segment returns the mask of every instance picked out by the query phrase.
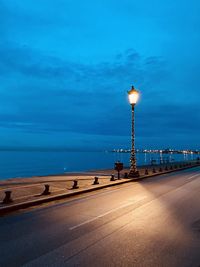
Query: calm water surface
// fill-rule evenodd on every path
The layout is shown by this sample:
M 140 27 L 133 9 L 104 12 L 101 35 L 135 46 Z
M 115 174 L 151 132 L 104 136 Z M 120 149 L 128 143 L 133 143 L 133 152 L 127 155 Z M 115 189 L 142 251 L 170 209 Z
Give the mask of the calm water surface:
M 85 171 L 99 169 L 113 168 L 115 161 L 119 160 L 129 167 L 129 159 L 130 155 L 127 153 L 120 153 L 98 152 L 59 152 L 43 152 L 33 151 L 29 152 L 25 151 L 0 151 L 0 179 L 19 177 L 29 177 L 37 175 L 42 175 L 57 174 L 65 172 Z M 191 155 L 175 154 L 169 155 L 151 154 L 137 153 L 137 161 L 138 165 L 150 164 L 152 159 L 159 161 L 161 156 L 162 156 L 164 160 L 174 161 L 180 161 L 190 159 L 195 159 L 197 155 Z

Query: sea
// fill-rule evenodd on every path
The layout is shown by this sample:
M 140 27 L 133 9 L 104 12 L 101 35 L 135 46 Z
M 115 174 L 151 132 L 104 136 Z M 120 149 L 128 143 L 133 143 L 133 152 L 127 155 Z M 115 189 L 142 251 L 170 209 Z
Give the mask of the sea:
M 114 163 L 118 161 L 124 163 L 124 166 L 129 166 L 130 162 L 130 153 L 123 153 L 103 151 L 94 152 L 74 151 L 4 151 L 0 151 L 0 180 L 11 178 L 27 177 L 49 175 L 62 174 L 66 172 L 78 172 L 105 169 L 110 169 L 114 168 Z M 137 161 L 137 165 L 148 165 L 153 161 L 154 163 L 167 162 L 190 160 L 197 158 L 197 155 L 191 154 L 170 154 L 140 153 L 136 154 Z

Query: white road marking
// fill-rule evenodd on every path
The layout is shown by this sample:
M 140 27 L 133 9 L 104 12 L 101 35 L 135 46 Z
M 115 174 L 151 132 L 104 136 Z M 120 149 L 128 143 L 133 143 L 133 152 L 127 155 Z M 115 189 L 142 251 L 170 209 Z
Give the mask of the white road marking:
M 197 174 L 192 176 L 186 179 L 189 180 L 200 175 L 200 173 Z
M 105 216 L 122 208 L 124 208 L 132 205 L 146 198 L 147 198 L 147 196 L 143 196 L 145 197 L 142 197 L 136 201 L 134 203 L 132 200 L 130 204 L 130 202 L 119 206 L 119 207 L 113 209 L 100 215 L 98 215 L 98 216 L 91 219 L 85 221 L 81 223 L 69 228 L 69 230 L 73 230 L 79 227 L 94 221 Z

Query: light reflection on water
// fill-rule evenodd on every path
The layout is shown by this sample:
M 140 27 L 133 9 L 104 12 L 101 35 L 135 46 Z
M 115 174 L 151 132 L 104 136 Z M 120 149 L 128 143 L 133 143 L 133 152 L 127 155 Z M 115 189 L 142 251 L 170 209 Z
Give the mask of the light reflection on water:
M 125 166 L 129 166 L 130 160 L 130 153 L 121 153 L 99 152 L 76 152 L 54 151 L 43 152 L 35 151 L 28 152 L 26 151 L 0 151 L 0 179 L 10 178 L 15 177 L 29 177 L 37 175 L 43 175 L 63 173 L 64 171 L 68 172 L 83 171 L 113 168 L 114 162 L 119 161 L 123 162 Z M 168 162 L 188 160 L 194 159 L 199 155 L 187 154 L 159 154 L 141 153 L 136 154 L 138 165 L 145 165 L 150 164 L 152 160 L 157 163 L 164 162 Z

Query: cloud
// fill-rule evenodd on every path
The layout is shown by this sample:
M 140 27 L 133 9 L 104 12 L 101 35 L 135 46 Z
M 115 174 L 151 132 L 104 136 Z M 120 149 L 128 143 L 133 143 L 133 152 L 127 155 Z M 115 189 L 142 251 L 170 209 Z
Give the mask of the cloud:
M 138 86 L 142 88 L 142 99 L 137 108 L 136 130 L 139 140 L 151 136 L 158 139 L 161 134 L 165 138 L 173 138 L 174 134 L 179 135 L 193 134 L 197 128 L 195 122 L 200 122 L 199 111 L 196 105 L 193 109 L 188 105 L 182 105 L 165 98 L 168 93 L 165 85 L 171 74 L 167 68 L 167 63 L 160 57 L 143 57 L 133 49 L 129 49 L 115 56 L 113 60 L 91 64 L 78 63 L 41 53 L 30 48 L 8 43 L 0 45 L 1 73 L 3 77 L 8 77 L 8 81 L 4 89 L 2 86 L 2 99 L 7 107 L 10 103 L 10 110 L 2 110 L 0 115 L 1 127 L 17 129 L 25 132 L 45 135 L 51 133 L 70 133 L 75 132 L 81 134 L 109 136 L 130 136 L 130 113 L 129 106 L 126 100 L 126 92 L 130 87 L 130 81 L 135 81 Z M 16 78 L 14 83 L 12 77 Z
M 137 114 L 137 133 L 139 138 L 147 138 L 161 139 L 170 141 L 170 140 L 175 142 L 182 140 L 195 139 L 199 139 L 198 131 L 197 131 L 200 120 L 200 107 L 196 106 L 191 107 L 190 103 L 183 106 L 179 104 L 171 104 L 165 105 L 167 104 L 161 105 L 162 104 L 149 108 L 149 110 L 140 110 Z M 192 140 L 189 141 L 192 143 Z
M 1 36 L 0 47 L 0 124 L 2 128 L 15 131 L 21 131 L 23 140 L 23 134 L 37 135 L 38 139 L 51 133 L 57 136 L 76 132 L 79 135 L 101 135 L 105 142 L 106 138 L 120 140 L 119 135 L 124 140 L 130 135 L 130 108 L 128 104 L 126 92 L 133 83 L 140 91 L 141 95 L 136 111 L 136 132 L 141 144 L 151 139 L 153 144 L 157 140 L 164 145 L 167 139 L 174 140 L 174 135 L 187 139 L 189 134 L 196 139 L 197 133 L 196 128 L 200 121 L 198 104 L 199 94 L 198 84 L 200 83 L 199 72 L 199 43 L 200 39 L 198 34 L 199 22 L 198 10 L 196 1 L 191 1 L 189 11 L 186 3 L 170 1 L 166 4 L 162 5 L 156 0 L 150 3 L 144 0 L 138 3 L 127 0 L 123 2 L 110 0 L 97 3 L 87 0 L 83 2 L 78 1 L 50 0 L 44 0 L 39 4 L 33 0 L 21 1 L 1 0 L 0 5 L 0 32 Z M 187 13 L 187 22 L 184 18 Z
M 125 92 L 130 88 L 130 81 L 134 80 L 139 84 L 150 78 L 148 71 L 149 66 L 152 68 L 154 80 L 157 72 L 159 76 L 162 71 L 160 67 L 159 58 L 154 57 L 153 59 L 143 58 L 134 50 L 130 49 L 116 56 L 112 61 L 93 64 L 84 64 L 72 62 L 47 55 L 42 55 L 41 53 L 29 48 L 6 43 L 0 45 L 1 70 L 8 78 L 8 82 L 5 86 L 1 99 L 8 103 L 12 103 L 15 108 L 13 113 L 6 114 L 2 111 L 1 118 L 2 127 L 10 127 L 12 122 L 13 127 L 21 128 L 28 131 L 79 131 L 84 133 L 110 135 L 116 134 L 127 135 L 126 118 L 127 106 Z M 17 78 L 13 83 L 13 77 Z M 148 61 L 148 68 L 145 67 Z M 118 123 L 122 126 L 118 128 Z

